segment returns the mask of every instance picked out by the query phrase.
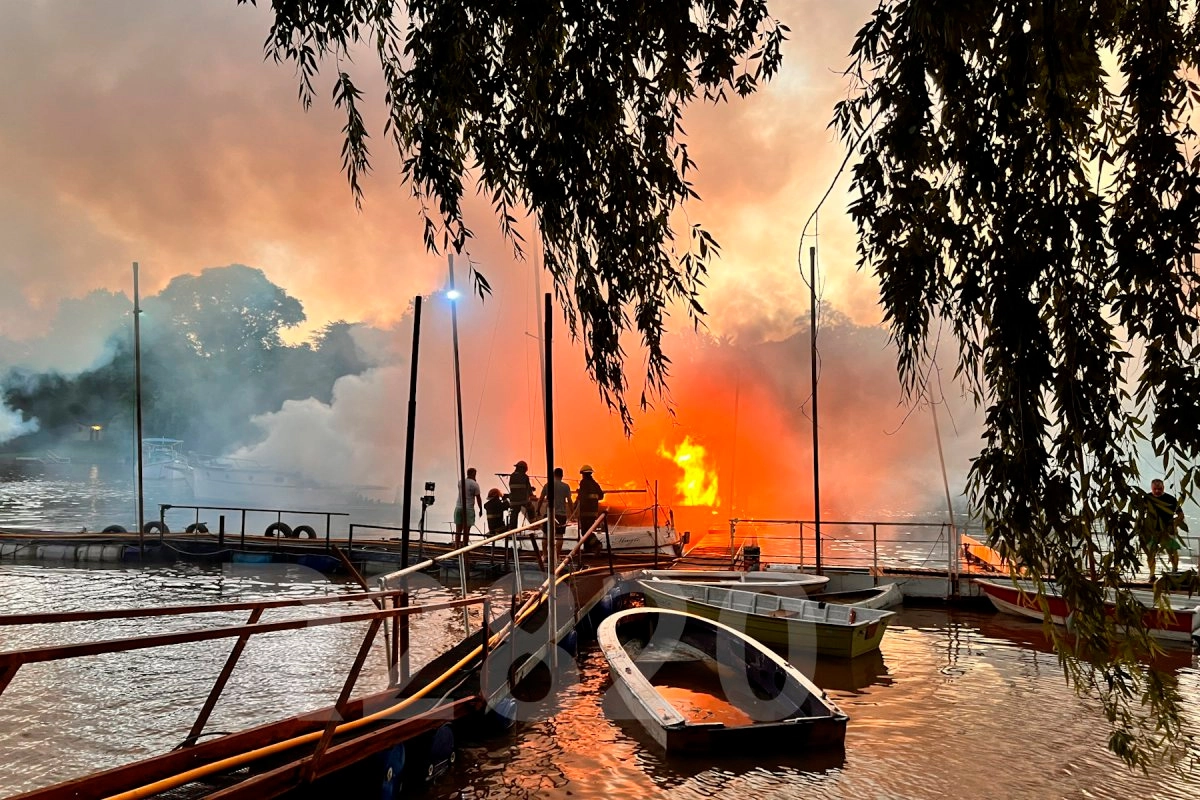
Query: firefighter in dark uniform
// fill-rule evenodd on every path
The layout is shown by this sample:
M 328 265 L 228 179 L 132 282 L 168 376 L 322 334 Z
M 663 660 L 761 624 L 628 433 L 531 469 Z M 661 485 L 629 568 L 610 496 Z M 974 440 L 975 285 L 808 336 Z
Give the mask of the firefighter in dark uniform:
M 523 511 L 527 523 L 534 521 L 536 512 L 534 507 L 532 486 L 527 471 L 528 467 L 525 461 L 521 460 L 514 465 L 514 471 L 509 477 L 508 485 L 509 489 L 508 499 L 510 508 L 509 513 L 509 529 L 516 529 L 520 523 L 520 515 Z
M 579 535 L 582 536 L 588 532 L 600 514 L 599 505 L 605 493 L 593 476 L 593 468 L 585 463 L 580 469 L 581 476 L 576 493 L 576 498 L 579 520 Z M 596 531 L 596 537 L 588 541 L 586 545 L 587 549 L 599 549 L 601 542 L 600 535 L 608 530 L 605 522 Z

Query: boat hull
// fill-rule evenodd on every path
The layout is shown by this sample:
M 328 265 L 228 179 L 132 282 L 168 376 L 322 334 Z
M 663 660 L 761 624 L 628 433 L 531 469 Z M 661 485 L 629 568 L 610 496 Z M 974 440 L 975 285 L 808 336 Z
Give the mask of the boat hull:
M 807 599 L 822 602 L 829 602 L 850 605 L 860 608 L 885 609 L 903 605 L 903 594 L 896 584 L 890 583 L 869 589 L 832 592 L 825 592 L 809 595 Z
M 598 642 L 609 664 L 615 688 L 624 705 L 657 744 L 671 754 L 760 752 L 843 746 L 848 718 L 820 690 L 792 665 L 734 629 L 698 616 L 666 609 L 636 608 L 616 613 L 603 621 L 598 631 Z M 743 702 L 753 720 L 746 724 L 690 721 L 660 694 L 652 682 L 653 665 L 631 654 L 630 643 L 647 625 L 653 630 L 649 637 L 702 652 L 735 676 L 741 675 L 751 693 L 732 703 Z
M 1178 602 L 1172 601 L 1174 613 L 1170 614 L 1149 608 L 1143 619 L 1151 635 L 1160 639 L 1174 641 L 1191 641 L 1200 635 L 1200 598 L 1180 598 Z M 1038 600 L 1034 584 L 1020 580 L 1016 586 L 1010 581 L 997 581 L 976 579 L 976 583 L 998 611 L 1038 620 L 1044 620 L 1043 610 Z M 1072 611 L 1065 599 L 1055 593 L 1052 585 L 1048 585 L 1044 600 L 1052 622 L 1065 626 Z M 1145 605 L 1152 605 L 1152 593 L 1135 591 L 1134 596 Z
M 678 532 L 672 527 L 664 525 L 656 529 L 652 527 L 632 527 L 614 526 L 606 533 L 599 533 L 600 548 L 611 550 L 614 554 L 625 555 L 652 554 L 657 550 L 660 554 L 674 558 L 681 555 L 683 543 Z M 562 537 L 565 549 L 573 548 L 579 537 L 578 524 L 569 523 Z

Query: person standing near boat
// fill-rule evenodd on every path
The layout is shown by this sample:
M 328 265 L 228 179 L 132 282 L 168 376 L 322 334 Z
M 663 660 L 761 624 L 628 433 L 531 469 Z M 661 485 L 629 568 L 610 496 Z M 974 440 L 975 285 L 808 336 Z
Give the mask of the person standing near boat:
M 458 548 L 467 544 L 469 537 L 469 532 L 475 521 L 476 515 L 475 510 L 477 506 L 480 515 L 484 514 L 481 489 L 476 479 L 477 470 L 473 467 L 467 469 L 465 483 L 460 480 L 454 513 L 455 532 L 454 547 Z
M 1165 492 L 1165 486 L 1162 479 L 1154 479 L 1151 483 L 1151 491 L 1149 501 L 1150 512 L 1148 521 L 1151 527 L 1147 537 L 1147 552 L 1150 562 L 1150 577 L 1154 576 L 1158 553 L 1165 549 L 1171 564 L 1171 570 L 1176 573 L 1179 568 L 1179 552 L 1182 547 L 1182 542 L 1177 530 L 1183 521 L 1181 507 L 1176 497 Z
M 604 496 L 604 491 L 593 476 L 593 468 L 585 463 L 580 469 L 581 476 L 576 494 L 576 501 L 578 513 L 579 536 L 584 536 L 592 527 L 599 515 L 599 504 Z M 599 545 L 598 535 L 607 528 L 605 523 L 596 531 L 597 537 L 589 540 L 587 544 L 588 549 L 593 549 Z
M 521 513 L 523 512 L 527 523 L 534 521 L 536 512 L 534 508 L 532 487 L 527 470 L 527 464 L 523 459 L 514 464 L 514 472 L 509 476 L 508 485 L 509 490 L 508 497 L 510 511 L 509 526 L 510 530 L 519 527 Z
M 543 487 L 539 501 L 539 508 L 546 509 L 548 517 L 548 503 L 551 485 L 553 486 L 553 500 L 554 506 L 553 513 L 555 525 L 555 546 L 560 549 L 568 520 L 568 511 L 571 500 L 571 489 L 563 480 L 564 473 L 562 468 L 554 468 L 552 482 Z M 550 553 L 550 542 L 546 541 L 546 552 Z M 548 533 L 549 529 L 549 519 L 544 530 Z

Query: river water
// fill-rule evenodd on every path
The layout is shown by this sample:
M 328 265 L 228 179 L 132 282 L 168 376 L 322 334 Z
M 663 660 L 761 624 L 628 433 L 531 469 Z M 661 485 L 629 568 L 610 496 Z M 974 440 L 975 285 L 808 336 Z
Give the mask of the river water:
M 666 759 L 613 701 L 606 663 L 593 645 L 568 664 L 549 697 L 524 702 L 514 730 L 487 741 L 463 742 L 451 771 L 419 795 L 430 798 L 792 798 L 1195 798 L 1200 792 L 1200 773 L 1190 766 L 1131 772 L 1106 749 L 1108 726 L 1096 702 L 1073 694 L 1038 624 L 997 614 L 908 607 L 900 611 L 877 654 L 848 661 L 801 664 L 850 717 L 844 755 L 771 757 L 740 754 L 698 760 Z M 225 658 L 229 642 L 193 644 L 23 667 L 0 698 L 0 797 L 169 750 L 185 736 Z M 75 568 L 0 562 L 0 613 L 186 604 L 343 593 L 348 587 L 298 566 L 246 565 Z M 207 730 L 229 731 L 330 704 L 336 696 L 365 628 L 347 625 L 268 634 L 252 640 Z M 0 483 L 0 528 L 21 502 L 41 509 L 22 518 L 27 527 L 60 527 L 67 516 L 89 525 L 86 481 L 30 480 L 21 492 Z M 12 649 L 195 628 L 195 618 L 0 628 L 0 649 Z M 440 611 L 413 622 L 413 666 L 422 664 L 463 635 L 462 615 Z M 1200 673 L 1192 653 L 1179 647 L 1155 663 L 1184 693 L 1189 726 L 1194 730 L 1200 708 Z M 359 693 L 382 689 L 385 679 L 381 642 L 359 683 Z M 450 599 L 459 591 L 426 578 L 415 593 L 418 603 Z M 269 611 L 269 621 L 319 613 L 311 608 Z M 225 625 L 245 621 L 240 612 L 220 619 Z M 503 578 L 492 588 L 501 596 L 510 586 Z M 335 609 L 365 609 L 365 603 L 335 605 Z

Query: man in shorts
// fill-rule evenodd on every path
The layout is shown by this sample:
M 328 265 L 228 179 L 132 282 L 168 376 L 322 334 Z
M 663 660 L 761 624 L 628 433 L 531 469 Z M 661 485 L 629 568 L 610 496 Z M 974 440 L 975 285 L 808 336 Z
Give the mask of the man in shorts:
M 1176 497 L 1165 492 L 1164 480 L 1154 479 L 1151 484 L 1151 490 L 1149 502 L 1150 512 L 1148 519 L 1151 528 L 1147 552 L 1150 562 L 1150 577 L 1154 577 L 1158 552 L 1165 550 L 1171 565 L 1172 572 L 1177 572 L 1179 568 L 1179 552 L 1182 548 L 1182 541 L 1177 527 L 1182 523 L 1182 511 Z
M 474 524 L 476 517 L 476 507 L 478 507 L 479 513 L 483 514 L 483 506 L 481 489 L 476 479 L 477 470 L 472 467 L 467 469 L 465 483 L 460 480 L 454 512 L 455 535 L 454 540 L 454 548 L 465 546 L 468 542 L 470 529 Z

